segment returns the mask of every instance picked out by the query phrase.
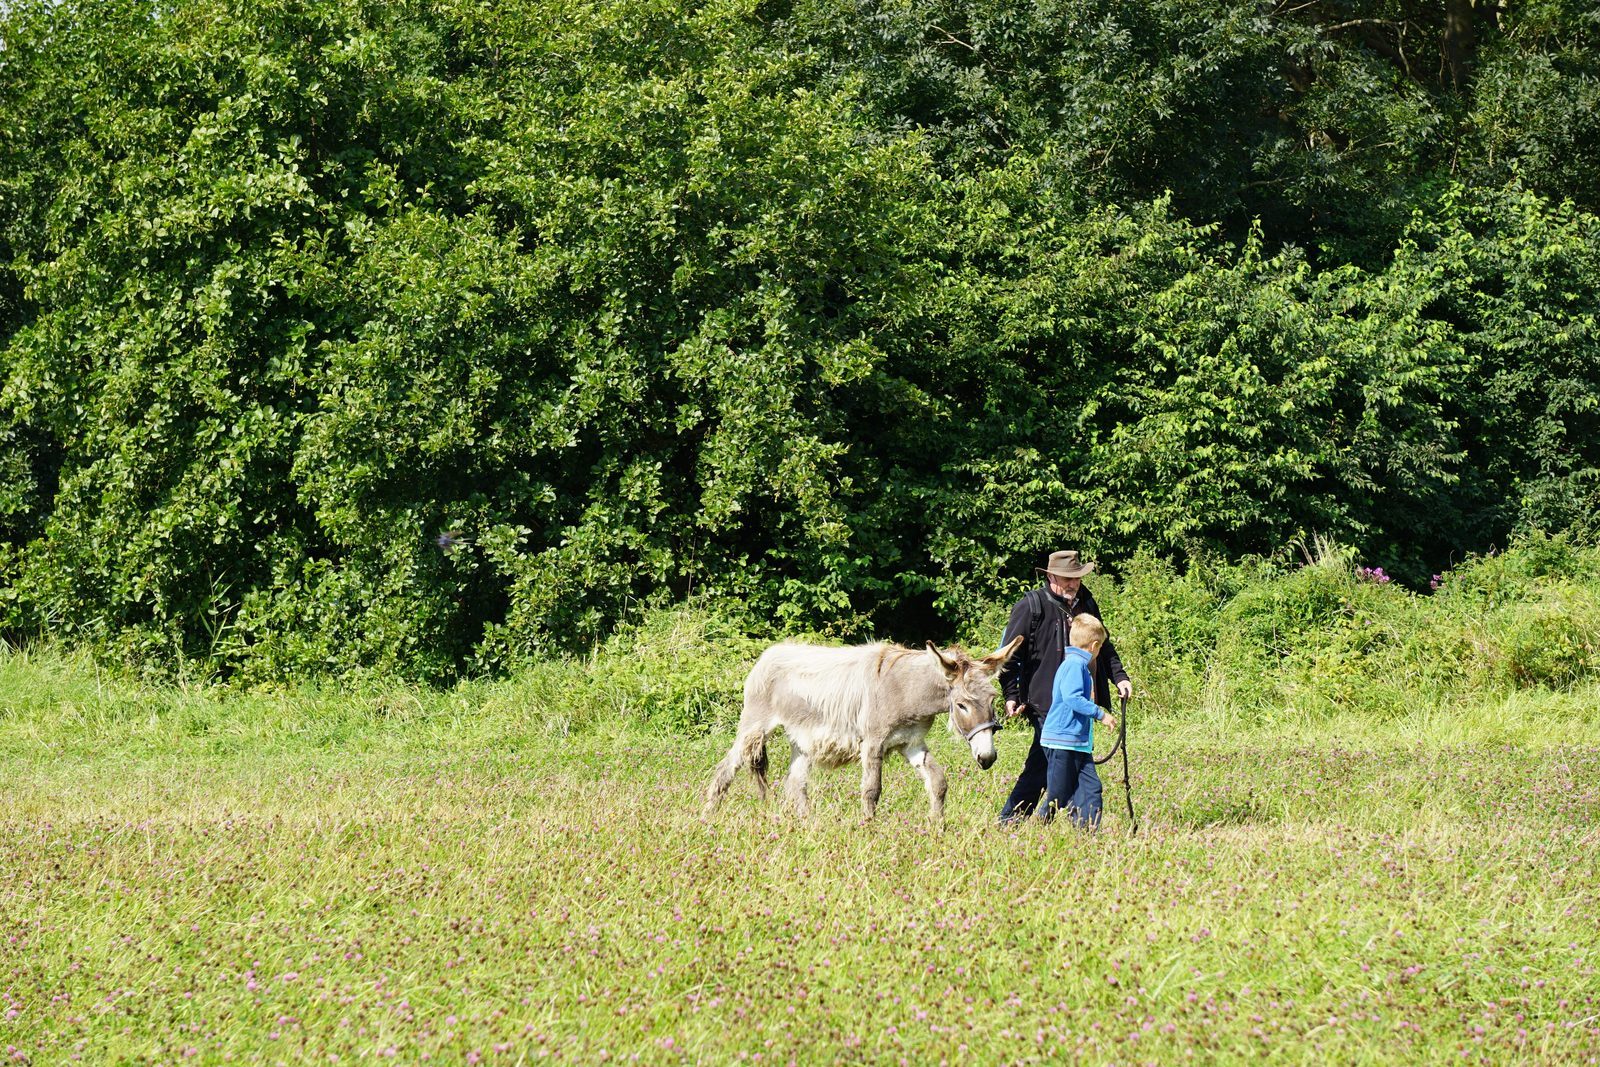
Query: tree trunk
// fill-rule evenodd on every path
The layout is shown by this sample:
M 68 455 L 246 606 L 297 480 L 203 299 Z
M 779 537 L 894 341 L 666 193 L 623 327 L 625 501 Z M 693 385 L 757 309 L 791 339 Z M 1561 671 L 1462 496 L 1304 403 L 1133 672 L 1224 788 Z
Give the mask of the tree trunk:
M 1444 35 L 1444 51 L 1452 86 L 1459 92 L 1464 91 L 1469 85 L 1476 47 L 1473 0 L 1446 0 Z

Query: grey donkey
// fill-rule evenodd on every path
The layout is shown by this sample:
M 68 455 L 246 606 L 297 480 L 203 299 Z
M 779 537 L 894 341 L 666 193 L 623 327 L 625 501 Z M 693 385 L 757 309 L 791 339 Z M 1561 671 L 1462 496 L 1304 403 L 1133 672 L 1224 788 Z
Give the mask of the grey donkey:
M 767 648 L 751 670 L 744 687 L 744 705 L 735 742 L 715 770 L 705 795 L 706 812 L 711 813 L 729 789 L 739 769 L 748 765 L 764 800 L 767 792 L 767 739 L 781 726 L 790 741 L 792 757 L 785 785 L 786 797 L 802 815 L 808 811 L 807 780 L 811 766 L 838 767 L 859 760 L 862 765 L 861 801 L 865 818 L 873 817 L 880 796 L 882 760 L 887 753 L 899 751 L 918 772 L 929 796 L 931 816 L 942 818 L 947 785 L 945 774 L 927 748 L 926 735 L 938 715 L 947 712 L 952 730 L 966 741 L 977 764 L 986 770 L 995 762 L 996 698 L 993 679 L 1024 639 L 1020 636 L 994 653 L 977 660 L 958 648 L 916 650 L 885 643 L 840 648 L 784 642 Z

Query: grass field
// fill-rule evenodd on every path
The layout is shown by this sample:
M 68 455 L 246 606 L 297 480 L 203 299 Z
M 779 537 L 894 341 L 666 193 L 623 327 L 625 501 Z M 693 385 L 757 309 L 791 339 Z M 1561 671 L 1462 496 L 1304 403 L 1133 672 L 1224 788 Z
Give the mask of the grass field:
M 75 661 L 0 657 L 0 1046 L 9 1062 L 653 1062 L 1204 1062 L 1265 1057 L 1291 1062 L 1591 1063 L 1600 1057 L 1600 723 L 1595 691 L 1499 704 L 1467 714 L 1423 713 L 1381 726 L 1339 719 L 1230 732 L 1226 722 L 1131 719 L 1139 836 L 1128 834 L 1118 770 L 1106 773 L 1106 827 L 1093 838 L 1061 826 L 997 832 L 990 822 L 1022 759 L 1023 734 L 1002 734 L 1000 764 L 983 773 L 940 730 L 936 752 L 952 773 L 948 820 L 929 827 L 919 783 L 903 762 L 887 767 L 880 819 L 860 825 L 851 771 L 816 775 L 811 820 L 757 807 L 747 781 L 709 822 L 699 816 L 698 794 L 726 738 L 676 739 L 602 727 L 566 737 L 505 690 L 259 695 L 112 684 Z

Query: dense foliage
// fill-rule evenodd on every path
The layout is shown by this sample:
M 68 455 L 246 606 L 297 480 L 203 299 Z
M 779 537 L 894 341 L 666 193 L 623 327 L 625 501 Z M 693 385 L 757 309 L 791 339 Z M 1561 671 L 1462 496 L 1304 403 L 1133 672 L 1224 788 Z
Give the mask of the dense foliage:
M 719 593 L 778 625 L 927 635 L 947 630 L 1053 546 L 1181 559 L 1271 552 L 1298 535 L 1329 534 L 1411 582 L 1526 527 L 1594 534 L 1600 509 L 1600 22 L 1578 3 L 1251 3 L 794 0 L 334 3 L 330 0 L 23 1 L 0 16 L 0 627 L 12 635 L 62 631 L 158 665 L 197 659 L 254 677 L 361 666 L 429 678 L 600 640 L 640 603 Z

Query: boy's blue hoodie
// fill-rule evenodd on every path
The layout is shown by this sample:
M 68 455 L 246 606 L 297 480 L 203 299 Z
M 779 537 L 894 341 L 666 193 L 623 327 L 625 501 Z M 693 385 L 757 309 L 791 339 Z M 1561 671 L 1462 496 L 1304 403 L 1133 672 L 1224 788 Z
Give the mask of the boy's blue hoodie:
M 1046 748 L 1093 752 L 1093 723 L 1103 718 L 1104 712 L 1093 700 L 1093 677 L 1090 669 L 1091 657 L 1087 650 L 1071 646 L 1066 649 L 1063 661 L 1054 678 L 1052 702 L 1043 726 L 1040 743 Z

